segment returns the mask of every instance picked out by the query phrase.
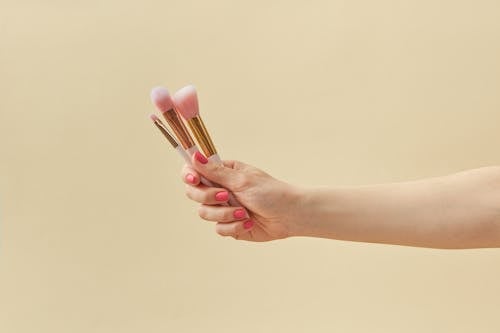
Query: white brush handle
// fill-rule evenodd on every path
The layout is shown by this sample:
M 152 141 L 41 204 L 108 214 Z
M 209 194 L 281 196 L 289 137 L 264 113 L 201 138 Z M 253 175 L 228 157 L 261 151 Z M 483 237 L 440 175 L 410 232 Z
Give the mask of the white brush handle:
M 187 164 L 191 165 L 191 161 L 189 156 L 186 151 L 185 151 L 181 145 L 178 145 L 175 149 Z
M 236 207 L 243 206 L 235 199 L 233 194 L 229 192 L 229 198 L 228 202 L 230 206 Z M 223 163 L 219 155 L 217 154 L 215 154 L 207 158 L 211 161 L 218 164 L 223 165 Z

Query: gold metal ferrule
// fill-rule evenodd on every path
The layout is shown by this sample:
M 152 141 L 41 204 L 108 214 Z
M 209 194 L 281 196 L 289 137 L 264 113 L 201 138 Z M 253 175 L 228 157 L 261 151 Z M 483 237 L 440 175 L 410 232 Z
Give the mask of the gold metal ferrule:
M 177 141 L 175 139 L 170 132 L 162 122 L 158 120 L 156 121 L 155 119 L 154 123 L 156 126 L 162 133 L 169 142 L 175 148 L 179 145 Z
M 206 128 L 200 116 L 198 116 L 188 120 L 187 122 L 200 147 L 206 156 L 209 157 L 217 153 L 216 149 Z
M 178 140 L 184 149 L 187 149 L 191 147 L 195 144 L 188 131 L 186 127 L 180 118 L 178 114 L 173 108 L 163 113 L 163 116 L 169 124 L 176 136 Z

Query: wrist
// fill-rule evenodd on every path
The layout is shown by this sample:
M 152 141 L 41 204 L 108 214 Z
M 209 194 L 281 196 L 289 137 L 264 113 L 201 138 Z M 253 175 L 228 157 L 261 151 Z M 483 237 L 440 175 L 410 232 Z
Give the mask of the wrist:
M 318 237 L 335 238 L 335 225 L 341 214 L 341 208 L 339 205 L 339 201 L 340 192 L 336 190 L 327 188 L 303 188 L 297 190 L 295 203 L 290 231 L 290 236 L 301 237 Z
M 323 205 L 322 200 L 321 190 L 310 188 L 294 188 L 292 191 L 292 208 L 290 212 L 289 235 L 290 237 L 313 236 L 318 233 L 318 223 L 321 219 L 320 214 Z

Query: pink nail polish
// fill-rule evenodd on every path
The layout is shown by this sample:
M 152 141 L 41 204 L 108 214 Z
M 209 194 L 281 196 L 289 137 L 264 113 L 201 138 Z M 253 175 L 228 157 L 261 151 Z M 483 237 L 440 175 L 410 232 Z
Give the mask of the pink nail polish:
M 194 156 L 196 160 L 202 164 L 206 164 L 208 163 L 208 159 L 203 155 L 199 152 L 197 151 Z
M 229 197 L 229 195 L 227 191 L 220 191 L 222 192 L 217 192 L 215 195 L 215 199 L 218 201 L 227 201 Z
M 245 230 L 247 230 L 253 227 L 254 223 L 254 221 L 252 220 L 246 220 L 248 221 L 244 222 L 243 226 Z
M 238 219 L 240 219 L 244 218 L 246 214 L 244 209 L 237 209 L 233 212 L 233 216 Z
M 195 177 L 191 174 L 187 174 L 186 177 L 187 182 L 191 184 L 194 184 L 195 182 Z

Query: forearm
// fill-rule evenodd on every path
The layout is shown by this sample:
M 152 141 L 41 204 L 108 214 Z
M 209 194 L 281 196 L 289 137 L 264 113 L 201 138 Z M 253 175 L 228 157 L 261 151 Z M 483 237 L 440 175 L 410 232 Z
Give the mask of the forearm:
M 324 189 L 307 190 L 302 203 L 302 209 L 305 213 L 297 225 L 295 235 L 320 237 L 345 240 L 440 248 L 461 248 L 494 247 L 500 246 L 500 167 L 489 167 L 463 172 L 448 176 L 411 182 L 348 188 Z

